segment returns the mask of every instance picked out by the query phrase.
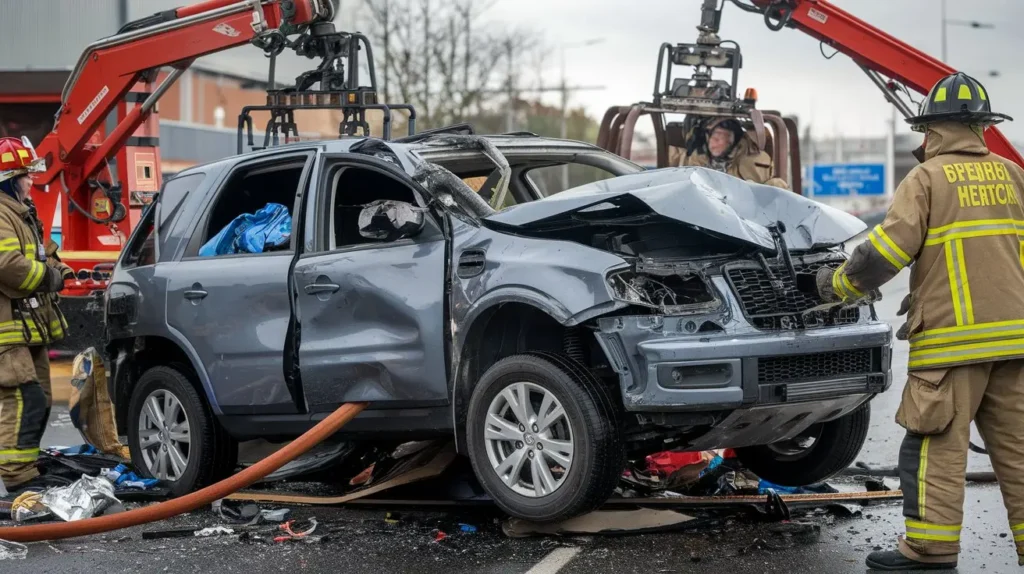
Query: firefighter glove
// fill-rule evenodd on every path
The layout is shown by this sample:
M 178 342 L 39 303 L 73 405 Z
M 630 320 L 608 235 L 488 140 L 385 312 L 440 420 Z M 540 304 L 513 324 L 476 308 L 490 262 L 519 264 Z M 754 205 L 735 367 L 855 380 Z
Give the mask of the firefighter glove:
M 839 297 L 835 292 L 833 288 L 833 276 L 838 269 L 823 265 L 818 271 L 816 275 L 816 281 L 818 293 L 824 303 L 832 303 L 840 301 Z
M 902 301 L 899 309 L 896 316 L 903 316 L 909 311 L 911 303 L 911 296 L 909 293 Z
M 53 293 L 58 292 L 64 289 L 64 284 L 65 278 L 59 269 L 47 266 L 44 279 L 41 290 L 48 293 Z

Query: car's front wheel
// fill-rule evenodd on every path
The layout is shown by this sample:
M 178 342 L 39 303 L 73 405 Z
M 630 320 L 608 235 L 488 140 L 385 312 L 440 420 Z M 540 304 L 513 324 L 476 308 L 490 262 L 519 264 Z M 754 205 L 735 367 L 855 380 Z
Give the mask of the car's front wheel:
M 806 486 L 821 483 L 850 466 L 855 460 L 865 442 L 870 424 L 870 403 L 865 403 L 849 414 L 834 420 L 814 425 L 797 437 L 769 445 L 748 447 L 736 449 L 737 458 L 750 470 L 761 478 L 782 486 Z
M 512 516 L 538 522 L 558 521 L 592 510 L 607 500 L 617 484 L 624 465 L 623 445 L 615 410 L 596 380 L 581 367 L 562 357 L 531 355 L 518 355 L 501 360 L 486 371 L 474 391 L 468 412 L 466 433 L 469 455 L 478 479 L 500 508 Z
M 180 496 L 223 478 L 232 472 L 237 461 L 237 443 L 231 439 L 215 420 L 211 411 L 182 370 L 167 366 L 158 366 L 145 371 L 133 389 L 128 414 L 128 436 L 133 465 L 145 476 L 167 481 L 173 495 Z

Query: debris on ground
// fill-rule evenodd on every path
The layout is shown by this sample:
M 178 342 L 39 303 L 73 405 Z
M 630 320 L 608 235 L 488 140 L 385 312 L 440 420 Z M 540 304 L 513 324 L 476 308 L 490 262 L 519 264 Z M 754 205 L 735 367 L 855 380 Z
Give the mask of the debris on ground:
M 375 468 L 370 479 L 365 482 L 365 486 L 356 488 L 345 494 L 337 496 L 313 496 L 294 494 L 284 494 L 271 491 L 251 490 L 237 492 L 225 497 L 229 500 L 286 504 L 302 504 L 325 505 L 342 504 L 364 498 L 397 487 L 440 476 L 456 458 L 454 444 L 449 441 L 431 441 L 427 446 L 404 458 L 395 459 L 388 454 L 383 460 L 373 462 Z
M 42 493 L 38 492 L 29 491 L 21 494 L 12 502 L 10 511 L 11 517 L 15 522 L 22 523 L 40 519 L 52 516 L 52 514 L 48 507 L 42 502 Z
M 235 533 L 233 529 L 221 526 L 217 526 L 213 527 L 208 527 L 194 532 L 194 537 L 210 537 L 224 535 L 231 535 Z
M 318 525 L 316 518 L 308 518 L 309 526 L 304 530 L 295 531 L 292 527 L 293 521 L 288 521 L 280 525 L 279 529 L 284 533 L 273 538 L 276 543 L 289 541 L 300 540 L 308 537 L 317 529 Z
M 65 521 L 75 521 L 100 515 L 109 507 L 113 505 L 119 505 L 120 501 L 114 494 L 113 484 L 105 478 L 83 475 L 80 479 L 68 486 L 49 489 L 42 495 L 41 502 L 55 515 Z
M 0 561 L 16 559 L 26 559 L 28 552 L 28 547 L 19 543 L 0 539 Z
M 262 523 L 278 523 L 286 521 L 291 511 L 287 508 L 273 509 L 261 509 L 256 504 L 248 503 L 243 504 L 235 501 L 221 499 L 214 501 L 211 505 L 211 509 L 225 522 L 250 526 Z
M 351 455 L 357 448 L 356 443 L 346 442 L 332 442 L 326 441 L 319 444 L 301 457 L 289 462 L 276 471 L 259 480 L 256 484 L 267 484 L 302 476 L 329 469 L 333 467 Z
M 515 538 L 543 535 L 618 534 L 659 532 L 676 529 L 696 518 L 692 516 L 669 510 L 640 509 L 629 511 L 596 511 L 557 523 L 535 523 L 515 518 L 506 519 L 501 526 L 505 535 Z

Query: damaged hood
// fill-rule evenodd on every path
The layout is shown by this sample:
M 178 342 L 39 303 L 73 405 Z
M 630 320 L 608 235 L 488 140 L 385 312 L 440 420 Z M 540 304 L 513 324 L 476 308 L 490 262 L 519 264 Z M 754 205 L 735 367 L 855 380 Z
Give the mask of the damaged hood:
M 485 221 L 503 227 L 536 230 L 583 225 L 596 220 L 606 224 L 620 220 L 625 224 L 635 225 L 645 218 L 662 218 L 677 221 L 698 230 L 735 239 L 754 246 L 774 251 L 775 243 L 767 227 L 781 221 L 785 227 L 785 237 L 789 250 L 804 250 L 838 245 L 866 230 L 866 225 L 857 217 L 803 197 L 791 191 L 745 181 L 714 170 L 696 167 L 662 169 L 621 176 L 571 189 L 541 200 L 520 204 L 486 217 Z

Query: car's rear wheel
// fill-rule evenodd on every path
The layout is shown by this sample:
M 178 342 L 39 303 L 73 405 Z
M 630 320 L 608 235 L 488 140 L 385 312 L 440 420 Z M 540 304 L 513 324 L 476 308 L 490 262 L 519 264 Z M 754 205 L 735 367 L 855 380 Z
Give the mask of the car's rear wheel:
M 220 426 L 214 418 L 211 410 L 181 369 L 164 366 L 150 368 L 142 375 L 133 389 L 128 414 L 128 440 L 134 466 L 145 476 L 167 481 L 173 495 L 179 496 L 212 483 L 231 474 L 237 461 L 237 444 Z
M 592 510 L 607 500 L 616 485 L 624 465 L 624 452 L 616 412 L 594 378 L 567 358 L 536 355 L 518 355 L 501 360 L 486 371 L 474 391 L 468 412 L 466 433 L 469 453 L 476 475 L 498 506 L 512 516 L 539 522 L 558 521 Z
M 769 445 L 748 447 L 736 449 L 736 453 L 741 463 L 761 478 L 782 486 L 806 486 L 821 483 L 850 466 L 855 460 L 865 442 L 870 424 L 870 403 L 865 403 L 852 412 L 838 419 L 814 425 L 797 437 Z

